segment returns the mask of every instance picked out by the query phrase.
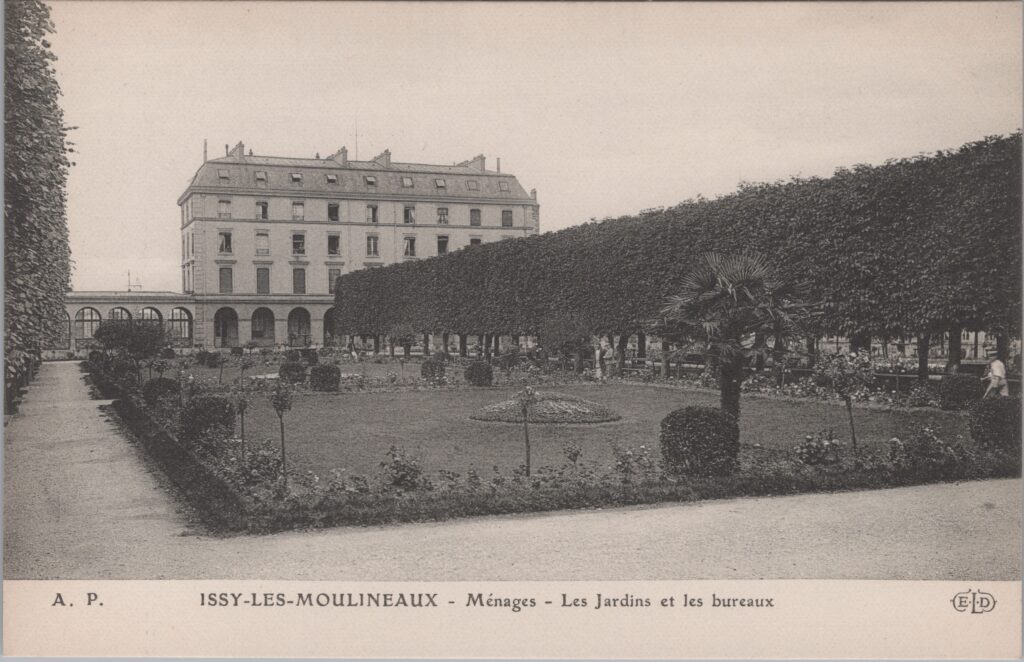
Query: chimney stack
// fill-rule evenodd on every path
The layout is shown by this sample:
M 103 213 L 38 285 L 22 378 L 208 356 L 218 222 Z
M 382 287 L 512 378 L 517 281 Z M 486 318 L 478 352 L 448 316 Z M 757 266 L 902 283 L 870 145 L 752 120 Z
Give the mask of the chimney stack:
M 347 147 L 343 146 L 336 152 L 329 157 L 328 158 L 336 162 L 342 166 L 347 166 L 348 162 L 348 152 Z
M 389 168 L 391 164 L 391 154 L 389 149 L 385 149 L 382 153 L 374 157 L 373 161 L 385 168 Z
M 229 145 L 227 144 L 225 144 L 225 155 L 226 157 L 229 156 Z
M 530 194 L 532 199 L 535 200 L 537 199 L 537 191 L 534 187 L 532 190 L 531 188 Z
M 500 158 L 499 156 L 496 160 L 497 173 L 501 174 L 501 167 Z

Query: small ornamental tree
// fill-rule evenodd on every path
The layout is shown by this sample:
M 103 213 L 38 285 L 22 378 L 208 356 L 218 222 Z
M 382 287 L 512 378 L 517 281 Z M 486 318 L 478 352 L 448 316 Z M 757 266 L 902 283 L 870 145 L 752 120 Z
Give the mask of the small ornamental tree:
M 133 363 L 141 382 L 140 361 L 157 358 L 168 344 L 165 331 L 162 325 L 146 320 L 108 320 L 101 323 L 94 333 L 94 339 L 105 349 L 115 351 L 129 358 Z
M 853 451 L 857 451 L 857 443 L 852 412 L 852 397 L 857 390 L 870 387 L 874 380 L 874 368 L 870 356 L 866 353 L 851 352 L 850 354 L 830 354 L 819 357 L 814 368 L 814 375 L 844 401 L 846 406 L 851 434 L 851 443 Z
M 291 410 L 293 399 L 293 386 L 283 379 L 279 379 L 270 394 L 269 399 L 279 419 L 280 428 L 281 448 L 282 476 L 285 484 L 287 484 L 287 473 L 284 417 L 285 413 Z
M 533 406 L 537 399 L 535 391 L 532 387 L 528 386 L 515 395 L 515 399 L 521 410 L 523 418 L 525 449 L 525 468 L 527 477 L 531 475 L 531 449 L 530 445 L 528 423 Z

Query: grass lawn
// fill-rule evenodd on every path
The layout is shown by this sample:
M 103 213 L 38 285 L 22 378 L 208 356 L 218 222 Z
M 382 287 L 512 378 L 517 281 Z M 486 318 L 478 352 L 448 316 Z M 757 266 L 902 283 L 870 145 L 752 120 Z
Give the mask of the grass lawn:
M 350 474 L 375 475 L 390 445 L 402 446 L 420 456 L 428 475 L 444 469 L 463 474 L 472 467 L 485 476 L 495 464 L 506 472 L 523 463 L 523 437 L 521 425 L 477 422 L 467 417 L 478 408 L 511 397 L 516 388 L 483 388 L 446 391 L 338 394 L 306 393 L 297 396 L 285 419 L 289 464 L 300 470 L 310 470 L 323 476 L 333 468 L 344 469 Z M 576 441 L 583 449 L 582 461 L 602 468 L 612 464 L 611 443 L 634 448 L 645 444 L 653 455 L 660 456 L 658 441 L 660 420 L 672 410 L 687 405 L 718 406 L 717 394 L 655 388 L 641 385 L 612 384 L 587 386 L 563 386 L 552 389 L 605 404 L 624 416 L 620 421 L 594 425 L 530 425 L 533 467 L 564 464 L 563 444 Z M 833 427 L 840 439 L 850 440 L 845 408 L 812 402 L 797 403 L 745 396 L 742 400 L 741 443 L 789 449 L 806 435 L 827 427 Z M 967 433 L 965 420 L 959 415 L 931 410 L 891 412 L 854 409 L 859 444 L 868 445 L 884 444 L 893 436 L 903 436 L 928 424 L 946 439 Z M 265 397 L 255 400 L 246 417 L 247 437 L 278 440 L 278 419 Z

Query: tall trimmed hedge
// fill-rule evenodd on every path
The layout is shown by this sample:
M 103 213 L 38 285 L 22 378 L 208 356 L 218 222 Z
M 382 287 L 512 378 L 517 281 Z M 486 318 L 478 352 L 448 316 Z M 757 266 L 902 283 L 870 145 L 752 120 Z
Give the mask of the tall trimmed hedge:
M 713 200 L 699 198 L 664 210 L 580 225 L 552 233 L 470 247 L 436 258 L 346 274 L 337 282 L 336 295 L 338 329 L 344 333 L 385 334 L 409 324 L 418 332 L 534 334 L 553 318 L 568 316 L 592 333 L 633 333 L 658 316 L 666 297 L 678 291 L 681 280 L 702 253 L 713 250 L 729 253 L 752 250 L 771 256 L 784 277 L 807 283 L 809 298 L 823 303 L 820 333 L 902 335 L 946 330 L 951 325 L 1019 333 L 1021 252 L 1021 133 L 992 137 L 936 154 L 838 170 L 834 176 L 741 186 L 735 193 Z
M 58 101 L 61 94 L 52 65 L 54 59 L 46 36 L 54 31 L 47 6 L 38 0 L 15 0 L 5 4 L 4 160 L 5 292 L 4 302 L 5 364 L 5 389 L 8 405 L 13 404 L 15 386 L 23 383 L 32 364 L 39 359 L 42 349 L 57 342 L 65 318 L 64 295 L 69 288 L 70 261 L 66 212 L 66 183 L 69 169 L 67 131 Z

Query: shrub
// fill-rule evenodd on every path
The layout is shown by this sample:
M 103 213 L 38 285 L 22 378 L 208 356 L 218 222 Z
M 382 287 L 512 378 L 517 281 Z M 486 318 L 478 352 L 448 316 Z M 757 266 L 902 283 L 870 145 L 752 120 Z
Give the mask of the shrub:
M 143 399 L 149 407 L 156 407 L 162 399 L 171 396 L 177 397 L 180 392 L 180 385 L 177 380 L 160 377 L 146 381 L 142 388 Z
M 491 365 L 484 361 L 473 361 L 465 370 L 464 376 L 467 382 L 472 385 L 480 387 L 491 386 L 493 383 L 493 369 Z
M 660 440 L 661 448 L 666 467 L 672 471 L 697 475 L 728 475 L 736 469 L 739 450 L 739 428 L 737 420 L 732 415 L 717 408 L 691 406 L 672 412 L 662 420 Z
M 297 349 L 289 349 L 284 352 L 284 360 L 287 362 L 297 362 L 301 361 L 302 357 L 302 353 Z
M 806 435 L 804 441 L 795 447 L 795 453 L 799 462 L 806 465 L 830 465 L 839 464 L 841 457 L 842 443 L 836 437 L 832 428 L 820 431 L 813 435 Z
M 979 445 L 988 448 L 1011 450 L 1019 449 L 1022 434 L 1021 413 L 1021 400 L 1018 396 L 1013 398 L 999 397 L 988 397 L 972 404 L 969 409 L 969 426 L 971 438 Z
M 306 366 L 302 363 L 298 361 L 286 361 L 279 367 L 279 378 L 288 382 L 296 384 L 304 383 L 306 377 Z
M 233 356 L 239 357 L 243 355 L 244 351 L 244 347 L 237 346 L 230 349 L 230 354 Z
M 382 471 L 381 482 L 384 489 L 395 488 L 405 491 L 426 490 L 432 489 L 432 485 L 429 479 L 423 475 L 423 471 L 420 459 L 393 445 L 387 453 L 387 459 L 379 465 Z
M 105 353 L 99 350 L 91 350 L 88 354 L 88 362 L 94 365 L 98 366 L 102 365 L 106 357 Z
M 964 453 L 962 447 L 949 444 L 940 439 L 933 429 L 926 427 L 905 441 L 895 438 L 890 439 L 889 459 L 896 470 L 915 475 L 920 478 L 927 479 L 945 478 L 954 476 L 958 465 Z
M 443 361 L 429 358 L 423 362 L 421 369 L 421 375 L 429 384 L 440 384 L 444 382 L 445 374 L 445 366 Z
M 175 359 L 177 355 L 174 349 L 170 347 L 167 347 L 162 350 L 160 354 L 160 358 L 164 359 L 171 360 Z
M 301 357 L 310 367 L 319 363 L 318 349 L 312 348 L 301 349 L 300 354 Z
M 925 382 L 914 386 L 907 397 L 907 407 L 939 407 L 939 396 L 935 387 L 929 382 Z
M 180 418 L 180 435 L 182 440 L 189 443 L 196 443 L 213 442 L 220 438 L 225 438 L 233 434 L 235 421 L 235 406 L 228 397 L 210 394 L 202 394 L 191 397 L 182 410 Z
M 980 399 L 983 393 L 982 382 L 975 376 L 964 374 L 953 374 L 944 376 L 940 383 L 939 391 L 941 408 L 947 410 L 958 410 L 967 408 L 970 404 Z
M 213 353 L 208 351 L 204 349 L 200 349 L 194 356 L 197 364 L 203 366 L 207 365 L 208 360 Z
M 340 380 L 340 371 L 339 367 L 333 364 L 317 364 L 312 367 L 310 371 L 310 385 L 313 390 L 320 391 L 338 391 Z

